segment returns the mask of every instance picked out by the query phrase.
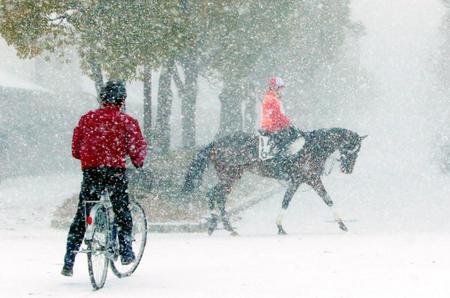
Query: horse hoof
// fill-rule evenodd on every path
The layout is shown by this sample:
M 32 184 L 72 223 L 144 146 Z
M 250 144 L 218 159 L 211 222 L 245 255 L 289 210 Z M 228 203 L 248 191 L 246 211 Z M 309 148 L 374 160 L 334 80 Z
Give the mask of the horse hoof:
M 343 231 L 347 232 L 348 230 L 348 229 L 344 223 L 343 222 L 339 222 L 339 228 Z
M 217 228 L 218 222 L 217 216 L 213 216 L 209 219 L 208 220 L 208 235 L 211 236 L 216 228 Z
M 278 226 L 278 235 L 287 235 L 286 231 L 284 230 L 282 226 Z
M 218 225 L 211 225 L 213 226 L 209 226 L 207 231 L 209 236 L 211 236 L 215 230 L 217 226 Z

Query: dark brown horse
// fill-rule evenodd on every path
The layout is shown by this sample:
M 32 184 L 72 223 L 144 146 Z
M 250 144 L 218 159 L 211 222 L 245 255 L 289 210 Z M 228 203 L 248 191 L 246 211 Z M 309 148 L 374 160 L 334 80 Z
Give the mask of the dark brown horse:
M 361 147 L 361 143 L 365 136 L 361 137 L 355 132 L 341 128 L 334 128 L 330 129 L 320 129 L 305 133 L 298 133 L 305 139 L 303 148 L 291 156 L 285 159 L 280 170 L 279 163 L 272 159 L 263 161 L 259 157 L 258 151 L 259 145 L 259 139 L 258 135 L 243 133 L 238 133 L 224 137 L 211 143 L 199 151 L 193 160 L 185 178 L 184 192 L 193 192 L 201 183 L 202 175 L 208 163 L 212 163 L 216 170 L 219 182 L 207 193 L 211 214 L 208 233 L 212 234 L 220 217 L 213 212 L 217 207 L 225 229 L 235 235 L 237 234 L 232 227 L 225 209 L 226 198 L 235 183 L 242 175 L 247 170 L 262 176 L 288 181 L 288 187 L 283 199 L 280 213 L 276 222 L 279 234 L 285 234 L 282 224 L 283 217 L 294 194 L 302 183 L 310 185 L 315 191 L 332 210 L 335 219 L 341 229 L 347 231 L 346 227 L 341 218 L 334 210 L 333 203 L 324 186 L 320 177 L 324 174 L 325 161 L 335 152 L 339 152 L 341 171 L 347 174 L 352 173 L 357 157 Z

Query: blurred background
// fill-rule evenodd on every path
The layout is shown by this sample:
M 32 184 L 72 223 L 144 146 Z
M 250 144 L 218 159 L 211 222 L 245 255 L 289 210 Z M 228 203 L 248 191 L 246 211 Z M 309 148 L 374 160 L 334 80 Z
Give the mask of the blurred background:
M 391 215 L 388 210 L 406 208 L 405 218 L 422 211 L 422 206 L 435 206 L 434 217 L 444 215 L 440 204 L 447 206 L 448 182 L 450 167 L 450 88 L 450 3 L 445 0 L 398 0 L 392 1 L 346 0 L 342 1 L 322 0 L 299 1 L 241 0 L 208 1 L 204 0 L 128 1 L 24 1 L 2 0 L 0 8 L 0 181 L 13 177 L 79 172 L 79 163 L 71 157 L 70 146 L 72 131 L 81 115 L 98 107 L 98 88 L 111 77 L 127 81 L 127 112 L 139 119 L 150 148 L 146 167 L 153 177 L 146 190 L 169 200 L 179 201 L 178 187 L 188 163 L 199 148 L 217 138 L 238 131 L 254 132 L 259 128 L 260 105 L 268 80 L 275 75 L 284 78 L 286 88 L 283 100 L 286 113 L 298 128 L 305 130 L 333 127 L 345 127 L 369 136 L 363 147 L 356 171 L 358 190 L 346 189 L 350 197 L 362 197 L 352 208 L 370 205 L 381 213 Z M 252 176 L 246 178 L 235 196 L 257 191 L 261 186 L 254 185 L 258 178 Z M 212 172 L 203 190 L 215 182 Z

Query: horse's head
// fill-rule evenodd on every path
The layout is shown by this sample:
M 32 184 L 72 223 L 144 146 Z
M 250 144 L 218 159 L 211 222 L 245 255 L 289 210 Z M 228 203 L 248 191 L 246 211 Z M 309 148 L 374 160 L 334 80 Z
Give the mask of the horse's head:
M 361 146 L 362 140 L 368 136 L 366 135 L 362 137 L 356 134 L 348 137 L 339 149 L 340 153 L 341 171 L 346 174 L 351 174 L 354 168 Z

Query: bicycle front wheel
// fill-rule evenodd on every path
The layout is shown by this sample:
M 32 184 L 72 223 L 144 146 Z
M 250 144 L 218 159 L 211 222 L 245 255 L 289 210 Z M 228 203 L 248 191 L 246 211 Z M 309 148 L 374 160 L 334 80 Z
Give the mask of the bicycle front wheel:
M 108 253 L 108 246 L 110 235 L 110 223 L 109 216 L 105 207 L 101 206 L 95 210 L 96 212 L 92 219 L 93 229 L 93 235 L 91 240 L 87 241 L 87 254 L 89 274 L 92 286 L 96 290 L 97 290 L 103 287 L 105 283 L 107 275 L 109 262 Z
M 111 268 L 113 272 L 117 277 L 121 278 L 129 276 L 135 271 L 139 264 L 142 258 L 145 249 L 147 238 L 147 221 L 145 213 L 142 207 L 139 203 L 135 201 L 130 201 L 130 209 L 132 217 L 133 226 L 132 231 L 133 243 L 132 241 L 133 250 L 135 253 L 136 258 L 135 261 L 128 265 L 122 265 L 119 258 L 111 259 Z

